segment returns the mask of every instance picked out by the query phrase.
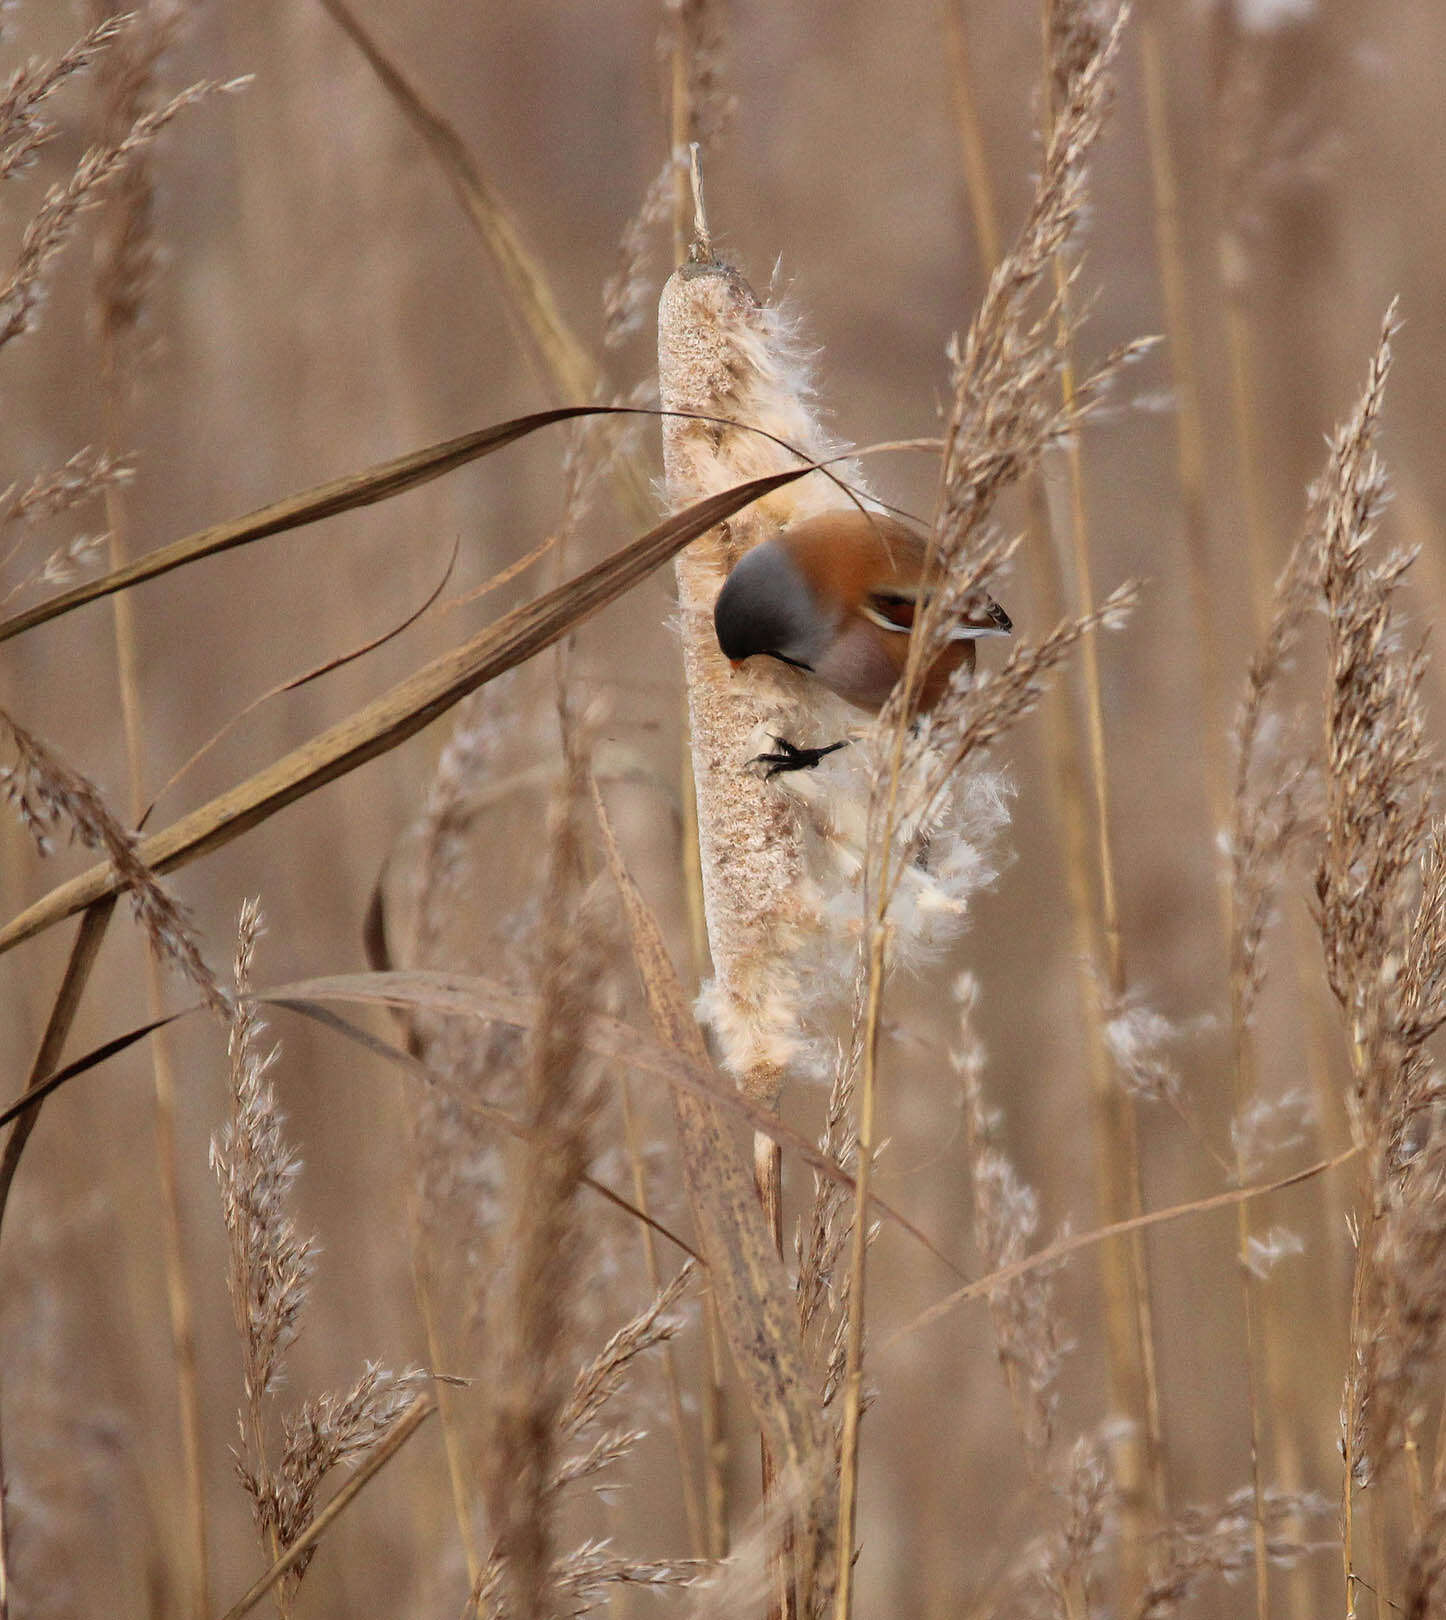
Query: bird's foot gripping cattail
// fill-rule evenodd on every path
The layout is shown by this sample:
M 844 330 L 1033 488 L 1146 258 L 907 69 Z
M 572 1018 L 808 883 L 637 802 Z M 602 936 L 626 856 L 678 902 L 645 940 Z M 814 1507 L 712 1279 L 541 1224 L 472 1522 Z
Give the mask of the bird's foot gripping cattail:
M 780 736 L 774 736 L 772 740 L 775 746 L 773 750 L 756 755 L 749 763 L 767 766 L 763 776 L 769 780 L 781 774 L 806 769 L 815 769 L 825 757 L 849 745 L 849 739 L 844 739 L 822 747 L 801 747 Z

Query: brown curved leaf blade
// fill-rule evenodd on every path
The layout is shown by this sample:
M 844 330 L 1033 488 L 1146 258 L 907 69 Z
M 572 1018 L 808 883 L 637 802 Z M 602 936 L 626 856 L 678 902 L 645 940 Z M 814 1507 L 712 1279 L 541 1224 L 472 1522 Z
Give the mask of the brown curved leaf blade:
M 524 1030 L 535 1029 L 540 1015 L 537 999 L 484 976 L 430 969 L 386 969 L 317 977 L 258 992 L 257 999 L 295 1007 L 304 1002 L 338 1001 L 491 1020 Z M 587 1026 L 583 1044 L 594 1055 L 668 1081 L 720 1106 L 797 1156 L 813 1171 L 853 1192 L 854 1177 L 807 1138 L 729 1084 L 706 1057 L 701 1063 L 685 1052 L 670 1049 L 624 1021 L 594 1013 Z M 874 1193 L 870 1195 L 871 1208 L 914 1238 L 956 1277 L 965 1274 L 917 1224 Z
M 137 831 L 143 830 L 161 799 L 212 750 L 249 716 L 274 698 L 299 689 L 371 653 L 402 634 L 428 612 L 444 591 L 455 568 L 460 548 L 460 537 L 454 544 L 442 576 L 423 601 L 402 619 L 358 645 L 327 659 L 304 672 L 277 683 L 258 695 L 237 711 L 179 766 L 157 792 L 137 822 Z
M 153 1034 L 204 1008 L 197 1003 L 123 1032 L 36 1081 L 15 1102 L 0 1111 L 0 1129 L 18 1119 L 32 1122 L 42 1103 L 57 1090 Z M 421 1060 L 343 1018 L 317 1002 L 285 994 L 285 986 L 279 991 L 253 995 L 250 999 L 281 1007 L 309 1018 L 342 1035 L 381 1058 L 430 1083 L 433 1077 Z M 683 1238 L 598 1179 L 586 1174 L 581 1179 L 589 1189 L 650 1228 L 701 1264 L 707 1263 Z M 502 1109 L 472 1096 L 452 1093 L 460 1105 L 520 1140 L 529 1138 L 529 1129 Z
M 0 621 L 0 643 L 90 603 L 195 562 L 255 541 L 392 498 L 499 450 L 549 425 L 599 414 L 636 414 L 629 410 L 603 406 L 579 406 L 554 409 L 516 418 L 419 450 L 285 498 L 229 522 L 214 525 L 137 557 L 132 562 Z

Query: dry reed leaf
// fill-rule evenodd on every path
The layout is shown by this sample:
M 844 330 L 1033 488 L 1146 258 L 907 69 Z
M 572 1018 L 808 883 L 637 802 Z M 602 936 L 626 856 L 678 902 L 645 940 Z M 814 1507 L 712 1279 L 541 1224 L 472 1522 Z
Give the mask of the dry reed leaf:
M 973 1281 L 935 1303 L 884 1340 L 880 1348 L 885 1349 L 937 1321 L 967 1300 L 985 1297 L 997 1289 L 1039 1269 L 1052 1267 L 1068 1256 L 1107 1241 L 1192 1215 L 1232 1207 L 1294 1187 L 1354 1160 L 1362 1150 L 1354 1146 L 1271 1182 L 1238 1188 L 1153 1211 L 1058 1239 L 1031 1255 Z
M 833 1450 L 798 1334 L 796 1302 L 747 1167 L 725 1127 L 717 1102 L 675 1087 L 673 1101 L 689 1199 L 710 1271 L 710 1279 L 724 1329 L 757 1421 L 784 1476 L 799 1483 L 805 1501 L 799 1510 L 799 1574 L 804 1592 L 822 1607 L 835 1582 L 834 1496 L 831 1489 L 806 1489 L 832 1476 Z M 592 791 L 610 870 L 621 895 L 649 1011 L 659 1038 L 699 1065 L 708 1062 L 703 1039 L 656 922 L 626 868 L 596 785 Z
M 0 1163 L 0 1224 L 2 1226 L 11 1188 L 23 1152 L 37 1119 L 40 1104 L 62 1081 L 47 1072 L 54 1069 L 66 1042 L 117 901 L 111 897 L 86 910 L 77 933 L 20 1101 L 0 1115 L 0 1128 L 14 1119 L 16 1127 L 7 1139 Z
M 389 970 L 296 981 L 254 992 L 253 999 L 311 1017 L 427 1081 L 431 1073 L 413 1055 L 332 1014 L 323 1003 L 337 1001 L 488 1019 L 528 1031 L 537 1025 L 537 1000 L 483 977 L 428 970 Z M 629 1024 L 595 1013 L 584 1038 L 591 1053 L 608 1061 L 622 1062 L 714 1101 L 801 1158 L 814 1172 L 851 1194 L 855 1178 L 807 1138 L 737 1092 L 705 1061 L 702 1065 L 651 1041 Z M 52 1071 L 49 1062 L 18 1101 L 0 1110 L 0 1128 L 38 1107 L 52 1093 L 153 1034 L 200 1009 L 194 1006 L 125 1031 Z M 959 1276 L 959 1268 L 919 1226 L 875 1193 L 870 1195 L 871 1212 L 891 1221 L 929 1251 L 949 1271 Z M 524 1137 L 527 1129 L 504 1110 L 468 1096 L 460 1100 L 510 1134 Z M 599 1182 L 593 1188 L 692 1255 L 692 1247 Z
M 238 519 L 212 526 L 148 552 L 122 567 L 0 622 L 0 643 L 80 607 L 203 558 L 218 555 L 233 548 L 397 496 L 507 446 L 544 427 L 595 414 L 634 414 L 615 407 L 572 407 L 541 412 L 513 419 L 416 451 L 268 504 Z
M 751 502 L 813 470 L 809 463 L 720 493 L 679 512 L 576 578 L 513 612 L 456 649 L 437 658 L 390 691 L 274 763 L 136 846 L 137 857 L 155 872 L 165 872 L 226 843 L 288 805 L 394 747 L 423 728 L 473 690 L 539 653 L 622 594 L 702 533 Z M 0 931 L 0 953 L 124 886 L 106 867 L 99 866 L 56 888 Z
M 273 685 L 236 712 L 176 769 L 157 792 L 137 823 L 138 830 L 143 829 L 161 798 L 175 787 L 188 772 L 251 714 L 274 698 L 299 689 L 375 651 L 406 631 L 427 613 L 437 601 L 452 575 L 460 551 L 460 535 L 454 543 L 443 575 L 421 603 L 398 622 L 362 643 L 313 666 L 304 672 Z
M 335 1000 L 485 1018 L 526 1030 L 536 1029 L 540 1014 L 536 998 L 481 976 L 417 969 L 319 977 L 258 992 L 257 998 L 305 1012 L 307 1002 Z M 796 1153 L 812 1170 L 851 1193 L 855 1177 L 808 1139 L 726 1082 L 706 1057 L 700 1063 L 678 1049 L 653 1041 L 627 1023 L 595 1012 L 585 1031 L 584 1042 L 594 1055 L 658 1076 L 732 1112 L 783 1147 Z M 922 1245 L 950 1271 L 959 1276 L 959 1268 L 921 1228 L 877 1195 L 871 1195 L 870 1209 L 898 1226 Z

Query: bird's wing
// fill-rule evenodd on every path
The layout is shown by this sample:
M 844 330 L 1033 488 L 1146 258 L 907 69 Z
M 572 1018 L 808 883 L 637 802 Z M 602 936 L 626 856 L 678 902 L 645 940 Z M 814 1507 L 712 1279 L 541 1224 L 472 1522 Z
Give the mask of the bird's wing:
M 860 606 L 863 616 L 883 630 L 906 634 L 912 630 L 921 594 L 913 587 L 889 585 L 869 593 Z M 988 636 L 1007 635 L 1012 632 L 1012 621 L 1004 609 L 990 597 L 982 595 L 966 602 L 959 609 L 949 635 L 949 640 L 973 640 Z M 929 592 L 922 597 L 926 602 Z

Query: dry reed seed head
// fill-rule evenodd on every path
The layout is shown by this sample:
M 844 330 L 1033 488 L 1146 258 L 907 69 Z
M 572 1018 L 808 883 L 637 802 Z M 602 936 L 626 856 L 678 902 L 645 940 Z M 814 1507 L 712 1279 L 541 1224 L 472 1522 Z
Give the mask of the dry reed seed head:
M 1329 981 L 1345 1012 L 1352 1044 L 1352 1126 L 1367 1151 L 1372 1216 L 1360 1239 L 1361 1304 L 1343 1410 L 1343 1449 L 1351 1475 L 1370 1476 L 1415 1422 L 1428 1369 L 1439 1355 L 1446 1305 L 1441 1279 L 1446 1257 L 1446 1225 L 1433 1205 L 1446 1194 L 1446 1152 L 1440 1145 L 1438 1080 L 1421 1044 L 1438 1023 L 1442 946 L 1437 849 L 1430 816 L 1437 774 L 1425 736 L 1422 652 L 1403 650 L 1393 620 L 1392 596 L 1408 559 L 1392 555 L 1373 565 L 1366 554 L 1386 488 L 1374 441 L 1390 355 L 1394 308 L 1388 312 L 1361 404 L 1333 439 L 1327 472 L 1314 493 L 1329 647 L 1326 807 L 1315 885 Z
M 1375 1225 L 1365 1316 L 1363 1386 L 1369 1398 L 1364 1436 L 1372 1456 L 1384 1464 L 1426 1414 L 1438 1374 L 1440 1354 L 1446 1331 L 1446 1125 L 1439 1117 L 1439 1090 L 1436 1115 L 1427 1125 L 1429 1140 L 1385 1181 L 1384 1208 Z
M 1256 1498 L 1253 1486 L 1237 1490 L 1219 1510 L 1194 1509 L 1184 1514 L 1165 1532 L 1166 1554 L 1147 1587 L 1137 1612 L 1139 1620 L 1164 1620 L 1176 1614 L 1211 1578 L 1236 1579 L 1249 1569 L 1255 1556 Z M 1309 1539 L 1306 1532 L 1311 1524 L 1319 1524 L 1323 1530 L 1333 1529 L 1334 1506 L 1317 1493 L 1286 1491 L 1270 1488 L 1263 1493 L 1266 1556 L 1272 1566 L 1290 1569 L 1303 1557 L 1335 1543 L 1328 1539 Z
M 1044 693 L 1046 677 L 1063 662 L 1083 636 L 1101 628 L 1120 628 L 1137 601 L 1140 588 L 1132 581 L 1117 588 L 1098 608 L 1060 624 L 1039 643 L 1016 645 L 1003 666 L 977 676 L 971 681 L 954 678 L 944 699 L 909 731 L 904 740 L 900 778 L 900 799 L 907 813 L 925 819 L 965 764 L 988 750 L 1017 721 L 1032 710 Z M 902 710 L 896 707 L 897 692 L 884 711 L 884 724 L 897 723 Z
M 690 1261 L 635 1318 L 619 1330 L 575 1378 L 571 1395 L 554 1420 L 557 1443 L 574 1440 L 596 1422 L 604 1408 L 623 1391 L 642 1353 L 670 1339 L 678 1324 L 671 1315 L 696 1272 Z M 556 1557 L 551 1564 L 551 1589 L 555 1599 L 589 1600 L 614 1584 L 686 1585 L 704 1567 L 689 1560 L 641 1563 L 610 1558 L 603 1543 L 585 1542 L 577 1550 Z M 645 1431 L 618 1427 L 600 1434 L 585 1452 L 550 1460 L 543 1509 L 550 1514 L 560 1493 L 575 1483 L 596 1477 L 629 1455 Z M 479 1613 L 498 1616 L 519 1612 L 509 1604 L 508 1585 L 512 1553 L 503 1535 L 473 1589 L 472 1602 Z
M 7 713 L 0 709 L 0 736 L 8 737 L 16 762 L 0 769 L 0 794 L 13 806 L 43 856 L 52 850 L 52 835 L 63 826 L 84 845 L 108 857 L 123 887 L 130 889 L 134 914 L 159 954 L 190 981 L 212 1013 L 229 1020 L 233 1005 L 206 962 L 183 910 L 136 853 L 137 839 L 108 807 L 95 784 L 69 766 Z
M 248 80 L 240 79 L 225 82 L 203 81 L 186 88 L 162 106 L 140 116 L 122 138 L 88 150 L 65 184 L 52 187 L 25 229 L 16 261 L 5 279 L 0 281 L 0 349 L 32 328 L 44 293 L 49 266 L 73 233 L 80 217 L 99 205 L 110 183 L 182 110 L 212 94 L 240 89 Z
M 109 451 L 85 446 L 59 467 L 35 476 L 22 491 L 12 485 L 0 498 L 0 529 L 18 522 L 32 523 L 56 516 L 100 498 L 109 489 L 127 484 L 134 478 L 134 463 Z
M 1394 305 L 1385 322 L 1361 404 L 1333 439 L 1327 470 L 1312 499 L 1319 514 L 1320 581 L 1326 609 L 1330 667 L 1326 709 L 1326 826 L 1315 878 L 1329 983 L 1353 1024 L 1386 1026 L 1380 999 L 1405 900 L 1403 881 L 1416 864 L 1426 823 L 1431 785 L 1420 684 L 1425 667 L 1420 653 L 1405 656 L 1395 642 L 1391 598 L 1407 560 L 1393 556 L 1372 567 L 1365 556 L 1385 495 L 1385 474 L 1373 447 L 1389 361 Z
M 280 1048 L 264 1046 L 266 1027 L 250 994 L 255 948 L 263 928 L 258 903 L 248 900 L 241 907 L 235 963 L 236 996 L 229 1043 L 230 1117 L 211 1142 L 210 1162 L 221 1189 L 223 1215 L 230 1246 L 228 1282 L 236 1324 L 242 1340 L 246 1400 L 252 1409 L 272 1392 L 284 1372 L 285 1355 L 296 1335 L 315 1266 L 317 1243 L 299 1232 L 292 1210 L 292 1186 L 302 1166 L 282 1137 L 284 1121 L 269 1077 Z M 263 1494 L 261 1460 L 250 1457 L 258 1502 Z
M 282 1418 L 283 1442 L 266 1511 L 273 1516 L 281 1547 L 290 1547 L 314 1519 L 317 1494 L 328 1473 L 341 1463 L 355 1462 L 383 1440 L 410 1407 L 430 1376 L 419 1368 L 396 1372 L 369 1361 L 357 1383 L 346 1394 L 324 1393 Z M 316 1549 L 310 1548 L 287 1578 L 294 1587 L 306 1572 Z
M 1112 89 L 1109 71 L 1127 13 L 1120 9 L 1111 28 L 1080 59 L 1062 62 L 1064 81 L 1029 214 L 1015 243 L 993 272 L 983 302 L 964 339 L 951 345 L 953 396 L 946 434 L 938 531 L 941 557 L 949 570 L 976 545 L 1001 490 L 1034 468 L 1045 448 L 1071 429 L 1097 403 L 1103 386 L 1147 345 L 1127 344 L 1077 385 L 1073 405 L 1062 404 L 1057 374 L 1074 336 L 1061 295 L 1052 284 L 1052 267 L 1078 225 L 1085 200 L 1085 163 L 1108 112 Z M 1084 38 L 1083 8 L 1063 7 L 1079 26 L 1076 43 Z
M 659 42 L 666 53 L 680 55 L 685 75 L 684 101 L 688 118 L 680 161 L 685 163 L 688 144 L 697 142 L 705 156 L 718 145 L 737 111 L 737 98 L 724 89 L 728 60 L 728 7 L 724 0 L 666 0 L 664 11 L 668 23 Z
M 627 1560 L 614 1556 L 607 1541 L 589 1541 L 558 1559 L 552 1567 L 552 1586 L 561 1612 L 573 1617 L 592 1613 L 599 1599 L 613 1597 L 616 1586 L 638 1586 L 654 1590 L 689 1586 L 708 1565 L 692 1560 Z M 494 1556 L 480 1574 L 464 1612 L 478 1615 L 483 1620 L 515 1620 L 518 1611 L 509 1603 L 505 1589 L 506 1561 Z
M 1123 16 L 1126 9 L 1108 0 L 1052 0 L 1048 7 L 1049 33 L 1048 47 L 1055 104 L 1066 105 L 1070 99 L 1073 87 L 1110 42 L 1111 35 Z
M 800 1338 L 818 1366 L 821 1361 L 826 1373 L 824 1401 L 827 1405 L 833 1394 L 832 1370 L 846 1322 L 843 1306 L 848 1284 L 839 1285 L 839 1270 L 853 1230 L 854 1199 L 849 1188 L 815 1171 L 812 1197 L 807 1222 L 795 1231 L 795 1245 Z M 853 1103 L 862 1054 L 863 1021 L 860 996 L 856 992 L 854 1012 L 849 1024 L 854 1036 L 849 1048 L 836 1050 L 819 1150 L 847 1171 L 856 1164 L 858 1144 L 857 1116 Z
M 604 1406 L 621 1390 L 635 1359 L 646 1351 L 671 1339 L 682 1325 L 674 1311 L 696 1275 L 696 1265 L 689 1260 L 643 1311 L 617 1331 L 592 1361 L 578 1371 L 570 1396 L 557 1417 L 560 1431 L 572 1438 L 597 1418 Z
M 1102 1032 L 1119 1081 L 1127 1092 L 1140 1100 L 1178 1105 L 1182 1098 L 1182 1084 L 1178 1069 L 1164 1057 L 1163 1047 L 1183 1033 L 1177 1026 L 1134 995 L 1106 1006 Z
M 263 1546 L 289 1547 L 312 1521 L 318 1489 L 333 1466 L 358 1457 L 386 1437 L 429 1376 L 417 1368 L 395 1373 L 369 1361 L 357 1383 L 344 1394 L 325 1393 L 280 1416 L 281 1451 L 274 1465 L 267 1448 L 268 1416 L 284 1381 L 286 1355 L 297 1334 L 316 1264 L 317 1241 L 300 1233 L 292 1211 L 292 1187 L 302 1166 L 281 1135 L 284 1123 L 269 1076 L 279 1049 L 263 1047 L 266 1030 L 251 992 L 256 945 L 263 930 L 258 903 L 247 900 L 241 910 L 234 968 L 236 992 L 230 1043 L 231 1115 L 212 1141 L 210 1159 L 220 1187 L 229 1244 L 228 1285 L 242 1348 L 245 1404 L 238 1413 L 239 1444 L 234 1453 L 236 1471 L 250 1499 Z M 300 1581 L 312 1557 L 309 1552 L 285 1579 L 288 1592 Z
M 87 70 L 131 23 L 133 19 L 114 15 L 96 24 L 87 34 L 50 63 L 30 63 L 13 71 L 0 93 L 0 182 L 22 171 L 33 163 L 41 148 L 55 135 L 57 126 L 41 115 L 41 106 L 68 79 Z
M 619 265 L 603 288 L 604 347 L 610 351 L 620 348 L 648 320 L 655 285 L 650 270 L 659 232 L 670 216 L 676 184 L 682 161 L 679 153 L 670 154 L 645 191 L 640 207 L 625 228 L 620 242 Z
M 13 485 L 0 496 L 0 534 L 15 525 L 38 526 L 59 515 L 104 496 L 111 489 L 129 482 L 135 471 L 128 461 L 88 446 L 70 457 L 62 466 L 34 477 L 23 490 Z M 107 533 L 75 535 L 48 554 L 38 568 L 34 567 L 6 589 L 0 599 L 7 603 L 30 588 L 66 585 L 90 569 L 109 543 Z M 2 559 L 5 566 L 13 563 L 26 543 L 26 535 L 17 535 Z
M 1059 1504 L 1061 1524 L 1046 1537 L 1038 1577 L 1051 1603 L 1051 1612 L 1064 1620 L 1078 1612 L 1076 1593 L 1089 1591 L 1093 1567 L 1106 1549 L 1117 1495 L 1102 1443 L 1092 1436 L 1079 1436 L 1061 1465 L 1053 1490 Z

